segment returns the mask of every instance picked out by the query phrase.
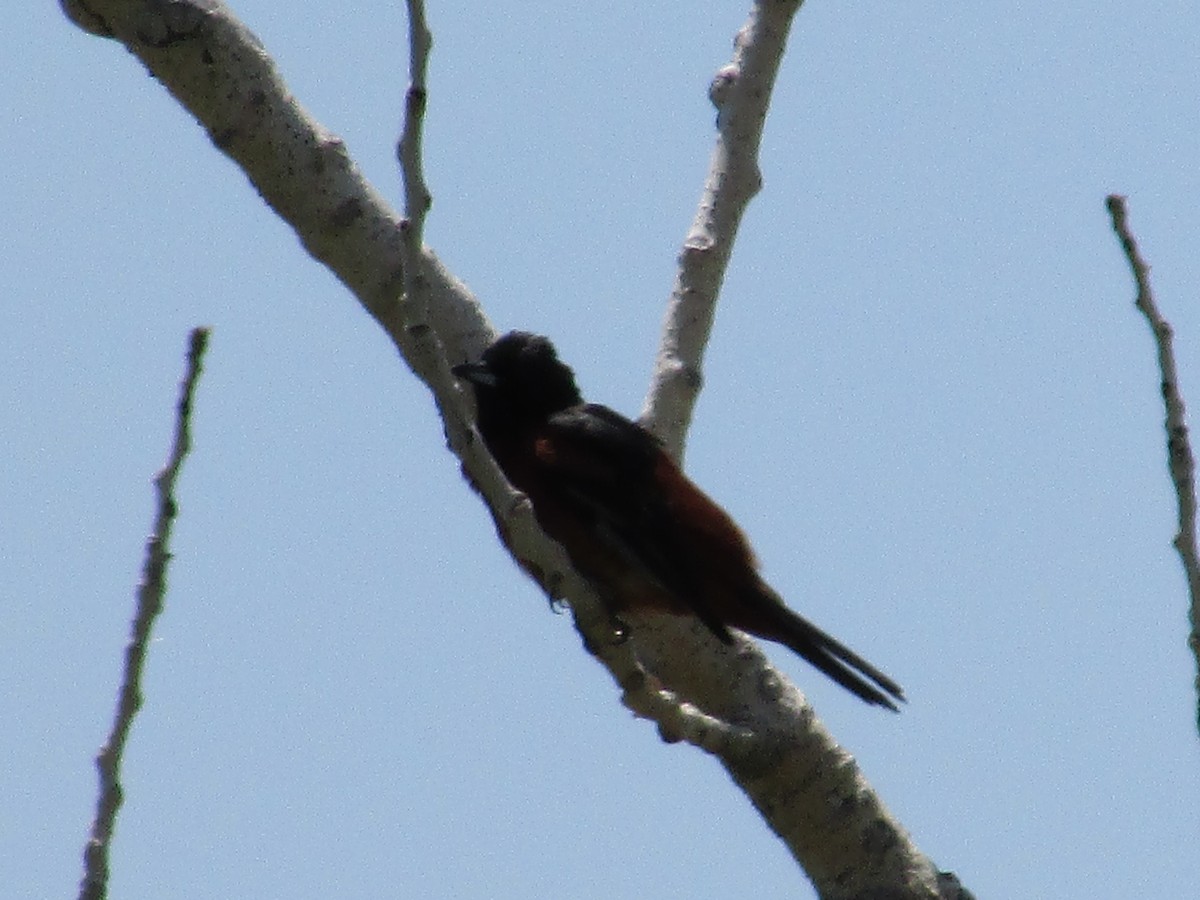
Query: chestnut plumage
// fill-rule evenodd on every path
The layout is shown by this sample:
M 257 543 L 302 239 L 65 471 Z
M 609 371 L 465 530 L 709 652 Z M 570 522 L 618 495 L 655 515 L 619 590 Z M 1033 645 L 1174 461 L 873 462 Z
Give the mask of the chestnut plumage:
M 785 645 L 864 701 L 894 710 L 904 698 L 901 686 L 851 650 L 788 608 L 760 575 L 750 544 L 728 514 L 683 473 L 650 432 L 605 406 L 583 402 L 571 369 L 560 361 L 549 339 L 520 331 L 505 334 L 486 349 L 479 362 L 456 366 L 453 374 L 474 386 L 480 435 L 510 482 L 528 496 L 540 526 L 564 547 L 577 570 L 592 583 L 615 616 L 626 610 L 645 609 L 698 617 L 722 642 L 731 643 L 730 627 Z

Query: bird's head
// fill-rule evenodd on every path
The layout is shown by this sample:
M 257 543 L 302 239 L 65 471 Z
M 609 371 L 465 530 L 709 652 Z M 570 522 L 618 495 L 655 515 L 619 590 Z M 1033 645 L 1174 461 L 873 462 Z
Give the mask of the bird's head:
M 554 346 L 546 337 L 514 330 L 500 337 L 485 350 L 479 362 L 454 366 L 452 374 L 473 385 L 477 401 L 481 427 L 491 421 L 503 420 L 510 424 L 532 424 L 582 402 L 572 370 L 558 359 Z

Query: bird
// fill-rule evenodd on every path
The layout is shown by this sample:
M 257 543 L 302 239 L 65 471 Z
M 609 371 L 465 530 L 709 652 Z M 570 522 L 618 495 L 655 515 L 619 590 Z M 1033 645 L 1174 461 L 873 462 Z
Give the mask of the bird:
M 478 362 L 455 365 L 451 373 L 474 390 L 477 432 L 509 482 L 528 497 L 540 527 L 564 548 L 575 569 L 594 586 L 616 622 L 623 611 L 650 611 L 697 617 L 720 642 L 733 644 L 732 628 L 783 645 L 867 703 L 898 711 L 897 702 L 907 700 L 899 684 L 834 638 L 789 608 L 760 575 L 751 544 L 728 513 L 689 479 L 651 431 L 604 405 L 584 402 L 571 368 L 562 362 L 548 337 L 514 330 L 498 338 L 484 350 Z

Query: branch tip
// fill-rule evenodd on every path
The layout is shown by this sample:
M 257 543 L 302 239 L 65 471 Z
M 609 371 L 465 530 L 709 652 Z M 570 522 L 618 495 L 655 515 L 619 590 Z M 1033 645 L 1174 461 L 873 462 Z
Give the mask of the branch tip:
M 1187 433 L 1185 404 L 1178 387 L 1177 367 L 1173 347 L 1173 329 L 1159 311 L 1149 280 L 1150 267 L 1143 258 L 1128 223 L 1126 197 L 1111 193 L 1105 200 L 1114 229 L 1130 267 L 1136 287 L 1135 306 L 1145 317 L 1155 341 L 1161 378 L 1160 387 L 1166 412 L 1167 454 L 1168 469 L 1177 496 L 1178 530 L 1172 542 L 1180 556 L 1188 586 L 1190 631 L 1187 641 L 1195 659 L 1197 700 L 1196 723 L 1200 732 L 1200 552 L 1197 548 L 1196 527 L 1197 503 L 1194 479 L 1195 463 Z

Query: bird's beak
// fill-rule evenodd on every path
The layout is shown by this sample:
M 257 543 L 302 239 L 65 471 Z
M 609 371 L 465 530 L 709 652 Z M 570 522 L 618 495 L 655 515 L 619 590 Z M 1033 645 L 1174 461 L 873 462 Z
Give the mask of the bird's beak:
M 451 368 L 452 375 L 470 383 L 487 387 L 493 387 L 497 384 L 495 374 L 483 363 L 465 363 Z

